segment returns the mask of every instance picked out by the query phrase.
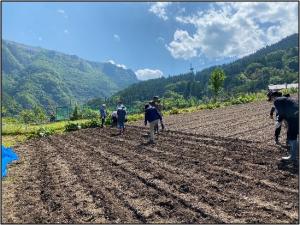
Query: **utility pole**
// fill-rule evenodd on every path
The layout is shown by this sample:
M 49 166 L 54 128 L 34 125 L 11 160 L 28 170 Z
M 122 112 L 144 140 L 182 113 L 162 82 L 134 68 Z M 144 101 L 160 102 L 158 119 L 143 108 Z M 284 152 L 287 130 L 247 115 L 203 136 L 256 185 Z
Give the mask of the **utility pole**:
M 192 63 L 190 63 L 190 73 L 192 77 L 192 79 L 193 80 L 189 81 L 189 97 L 188 95 L 189 99 L 192 95 L 192 87 L 195 80 L 194 69 L 192 66 Z

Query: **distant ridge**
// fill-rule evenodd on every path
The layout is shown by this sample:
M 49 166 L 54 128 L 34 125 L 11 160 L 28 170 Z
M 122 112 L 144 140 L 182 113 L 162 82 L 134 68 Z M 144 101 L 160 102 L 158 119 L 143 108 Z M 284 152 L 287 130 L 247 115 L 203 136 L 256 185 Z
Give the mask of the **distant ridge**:
M 211 72 L 218 66 L 223 69 L 227 77 L 224 84 L 224 91 L 228 94 L 251 92 L 267 89 L 268 84 L 287 83 L 298 83 L 298 67 L 299 63 L 298 54 L 298 34 L 293 34 L 272 45 L 263 48 L 250 55 L 246 56 L 231 63 L 210 67 L 199 72 L 194 76 L 189 73 L 172 76 L 168 78 L 159 78 L 141 82 L 132 85 L 125 89 L 118 92 L 113 96 L 122 98 L 126 104 L 132 104 L 137 101 L 149 100 L 155 95 L 163 96 L 173 94 L 171 93 L 179 94 L 185 97 L 189 95 L 198 99 L 202 99 L 210 96 L 211 94 L 208 88 L 208 83 Z
M 138 82 L 136 75 L 132 70 L 122 68 L 110 63 L 94 62 L 82 59 L 75 55 L 69 55 L 56 51 L 48 50 L 38 47 L 33 47 L 11 41 L 2 40 L 2 57 L 3 106 L 7 109 L 10 114 L 15 114 L 25 108 L 32 108 L 35 104 L 49 110 L 57 106 L 67 105 L 70 101 L 81 103 L 93 98 L 100 97 L 107 97 L 131 84 Z

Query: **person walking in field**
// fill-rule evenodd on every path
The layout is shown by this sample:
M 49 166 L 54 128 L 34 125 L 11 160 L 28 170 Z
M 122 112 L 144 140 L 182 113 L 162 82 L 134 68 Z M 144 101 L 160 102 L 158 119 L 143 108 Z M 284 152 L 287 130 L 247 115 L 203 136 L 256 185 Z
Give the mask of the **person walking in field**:
M 124 105 L 120 105 L 117 111 L 117 118 L 119 119 L 117 119 L 119 130 L 119 135 L 124 134 L 125 130 L 125 123 L 127 111 L 126 113 L 126 107 Z
M 158 96 L 154 96 L 152 102 L 151 101 L 151 106 L 155 107 L 162 118 L 163 118 L 162 109 L 162 105 L 160 104 L 160 100 Z M 163 121 L 163 119 L 161 119 L 160 122 L 161 123 L 162 131 L 163 131 L 165 127 Z M 159 132 L 158 123 L 155 128 L 155 132 L 157 133 Z
M 299 107 L 298 102 L 290 98 L 284 97 L 275 97 L 278 96 L 278 92 L 269 92 L 268 95 L 268 101 L 273 101 L 274 106 L 278 116 L 278 120 L 281 121 L 285 120 L 287 123 L 288 128 L 287 133 L 287 137 L 289 145 L 289 156 L 285 157 L 282 157 L 282 161 L 283 163 L 288 162 L 292 162 L 296 167 L 298 164 L 298 143 L 297 139 L 299 134 Z
M 100 110 L 101 124 L 101 128 L 103 128 L 105 123 L 106 115 L 107 117 L 106 105 L 104 104 L 103 103 L 100 107 L 99 112 Z
M 281 122 L 278 114 L 277 111 L 276 112 L 274 105 L 271 109 L 270 114 L 270 118 L 273 119 L 273 115 L 275 111 L 276 115 L 275 113 L 275 136 L 274 134 L 275 138 L 275 143 L 278 144 L 279 144 L 279 137 L 281 132 L 282 122 L 282 120 Z M 276 97 L 281 97 L 282 95 L 282 93 L 281 92 L 277 92 L 273 94 L 275 98 Z M 282 96 L 286 97 L 290 97 L 290 95 L 288 94 L 286 94 Z M 273 93 L 271 92 L 269 92 L 269 95 Z M 286 138 L 286 143 L 288 143 L 288 141 Z
M 144 123 L 146 127 L 148 121 L 150 125 L 150 138 L 149 143 L 155 143 L 154 140 L 154 130 L 156 125 L 158 125 L 159 120 L 162 120 L 162 118 L 158 111 L 155 107 L 151 106 L 148 104 L 146 104 L 145 107 L 145 116 Z

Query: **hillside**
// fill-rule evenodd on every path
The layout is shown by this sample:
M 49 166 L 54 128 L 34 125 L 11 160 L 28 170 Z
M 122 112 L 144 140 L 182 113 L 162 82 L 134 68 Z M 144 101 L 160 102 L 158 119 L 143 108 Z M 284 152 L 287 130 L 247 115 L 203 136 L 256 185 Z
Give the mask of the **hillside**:
M 261 90 L 266 90 L 268 84 L 273 84 L 298 82 L 298 66 L 299 62 L 298 55 L 298 34 L 294 34 L 283 39 L 277 43 L 266 47 L 250 55 L 231 63 L 218 66 L 223 69 L 227 77 L 225 80 L 223 95 L 231 95 L 237 93 L 253 92 Z M 211 93 L 208 87 L 209 76 L 216 66 L 202 70 L 194 75 L 189 73 L 167 78 L 163 77 L 134 84 L 123 90 L 115 94 L 112 99 L 121 97 L 127 105 L 131 105 L 138 101 L 150 100 L 155 95 L 167 97 L 173 96 L 178 97 L 178 94 L 185 98 L 194 97 L 201 100 L 211 96 Z
M 83 102 L 96 97 L 107 97 L 116 92 L 138 81 L 134 72 L 129 69 L 124 69 L 113 64 L 109 63 L 92 62 L 80 58 L 75 55 L 69 55 L 54 51 L 25 45 L 3 40 L 2 45 L 2 58 L 3 105 L 10 114 L 18 113 L 22 108 L 30 108 L 36 104 L 42 106 L 47 110 L 50 110 L 57 106 L 61 106 L 69 104 L 70 100 L 73 102 Z

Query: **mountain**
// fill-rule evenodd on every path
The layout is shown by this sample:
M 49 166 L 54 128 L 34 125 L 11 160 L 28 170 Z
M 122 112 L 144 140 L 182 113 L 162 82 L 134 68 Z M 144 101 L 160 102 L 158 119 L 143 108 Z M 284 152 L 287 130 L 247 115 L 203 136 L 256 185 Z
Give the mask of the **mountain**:
M 202 100 L 212 96 L 209 86 L 209 79 L 212 71 L 218 67 L 225 71 L 226 77 L 224 85 L 223 95 L 231 95 L 239 93 L 253 92 L 261 90 L 267 90 L 268 84 L 290 83 L 294 82 L 298 83 L 298 66 L 299 62 L 298 53 L 298 34 L 293 34 L 272 45 L 263 48 L 252 54 L 230 63 L 211 67 L 198 72 L 194 75 L 190 73 L 174 76 L 167 78 L 164 77 L 141 82 L 132 85 L 120 91 L 112 96 L 111 101 L 119 98 L 123 99 L 124 103 L 130 106 L 138 102 L 151 99 L 155 95 L 168 97 L 181 95 L 186 98 L 191 97 Z
M 107 63 L 93 62 L 82 59 L 75 55 L 69 55 L 58 52 L 37 47 L 33 47 L 6 40 L 2 40 L 2 71 L 3 105 L 10 114 L 15 114 L 25 108 L 31 108 L 35 105 L 41 106 L 48 111 L 53 109 L 58 106 L 68 105 L 71 101 L 81 103 L 97 97 L 108 97 L 114 93 L 134 83 L 138 82 L 136 75 L 132 70 L 119 67 L 111 63 Z

